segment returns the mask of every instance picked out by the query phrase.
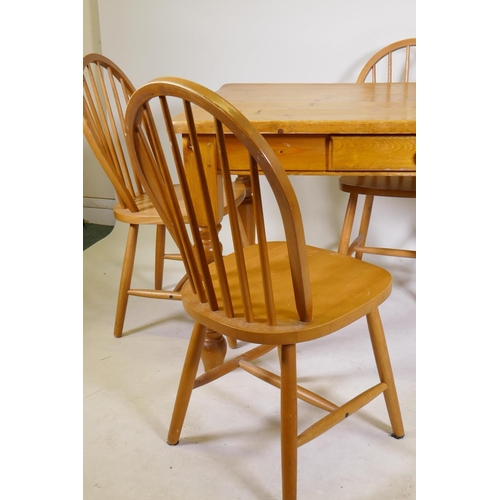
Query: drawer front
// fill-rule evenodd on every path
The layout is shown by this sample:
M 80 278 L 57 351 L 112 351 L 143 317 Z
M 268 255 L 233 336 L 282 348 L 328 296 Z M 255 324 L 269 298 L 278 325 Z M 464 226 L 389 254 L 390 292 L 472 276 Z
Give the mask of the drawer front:
M 309 173 L 313 171 L 323 172 L 328 170 L 328 150 L 329 138 L 322 136 L 278 135 L 274 136 L 264 135 L 264 137 L 270 145 L 278 157 L 285 170 L 291 172 L 302 172 Z M 234 137 L 227 135 L 226 142 L 228 157 L 232 170 L 236 173 L 239 171 L 248 171 L 248 153 Z
M 383 136 L 379 135 L 355 136 L 344 135 L 346 136 L 330 136 L 330 155 L 329 170 L 344 172 L 350 170 L 359 171 L 416 171 L 416 137 L 408 135 L 391 135 Z

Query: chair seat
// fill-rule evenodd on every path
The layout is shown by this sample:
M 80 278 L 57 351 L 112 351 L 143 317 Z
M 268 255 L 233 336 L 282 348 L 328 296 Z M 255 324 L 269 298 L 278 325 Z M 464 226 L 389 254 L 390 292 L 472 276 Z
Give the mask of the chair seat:
M 301 342 L 324 336 L 346 326 L 356 320 L 364 316 L 380 304 L 390 295 L 392 283 L 391 275 L 383 269 L 351 257 L 311 246 L 307 246 L 313 305 L 313 320 L 309 323 L 303 323 L 298 320 L 294 298 L 293 286 L 289 269 L 287 248 L 285 242 L 269 242 L 268 246 L 273 286 L 280 294 L 275 294 L 277 318 L 277 326 L 268 326 L 265 319 L 266 315 L 258 249 L 256 245 L 245 248 L 247 271 L 249 277 L 250 291 L 255 314 L 254 323 L 248 323 L 244 320 L 242 302 L 233 304 L 236 318 L 241 318 L 240 322 L 225 316 L 221 298 L 218 293 L 219 311 L 211 311 L 208 303 L 200 304 L 197 296 L 193 294 L 191 287 L 188 283 L 182 288 L 182 300 L 187 313 L 200 323 L 228 336 L 252 343 L 281 345 Z M 231 290 L 237 292 L 240 281 L 237 275 L 234 254 L 224 258 Z M 213 263 L 211 267 L 213 276 L 216 276 Z
M 339 187 L 342 191 L 355 194 L 379 196 L 405 198 L 416 198 L 416 176 L 342 176 L 339 180 Z
M 153 224 L 158 225 L 163 223 L 147 194 L 142 194 L 144 195 L 137 196 L 134 200 L 139 210 L 138 212 L 131 212 L 129 209 L 121 207 L 119 203 L 116 204 L 113 209 L 115 217 L 119 221 L 130 224 Z
M 147 224 L 162 225 L 163 223 L 147 194 L 136 196 L 134 200 L 139 210 L 138 212 L 131 212 L 129 209 L 121 207 L 119 203 L 115 205 L 113 209 L 116 219 L 122 222 L 130 224 Z M 242 202 L 246 194 L 246 189 L 243 183 L 237 182 L 233 182 L 233 189 L 235 196 L 236 207 Z M 174 186 L 182 213 L 187 221 L 185 206 L 183 200 L 180 184 Z M 224 215 L 227 215 L 227 205 L 224 201 Z

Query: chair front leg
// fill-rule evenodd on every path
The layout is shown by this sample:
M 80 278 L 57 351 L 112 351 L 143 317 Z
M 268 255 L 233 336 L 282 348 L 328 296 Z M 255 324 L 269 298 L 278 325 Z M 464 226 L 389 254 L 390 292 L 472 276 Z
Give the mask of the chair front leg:
M 367 321 L 375 359 L 381 383 L 382 382 L 388 386 L 384 391 L 384 396 L 393 432 L 393 436 L 398 439 L 404 437 L 404 429 L 400 409 L 397 393 L 388 351 L 384 332 L 378 308 L 367 314 Z
M 135 259 L 138 236 L 139 226 L 135 224 L 130 224 L 127 239 L 122 268 L 115 320 L 114 332 L 114 336 L 118 338 L 122 336 L 123 329 L 128 301 L 128 293 L 131 284 L 133 269 Z
M 350 194 L 347 207 L 340 238 L 338 253 L 346 255 L 348 252 L 349 245 L 351 237 L 355 214 L 357 203 L 358 195 L 353 193 L 354 194 Z
M 362 215 L 360 223 L 359 235 L 362 236 L 358 246 L 362 247 L 366 246 L 366 242 L 372 210 L 374 200 L 374 196 L 368 194 L 365 198 Z M 362 260 L 363 255 L 363 251 L 356 251 L 355 258 Z
M 297 441 L 298 426 L 297 421 L 297 384 L 296 361 L 296 344 L 284 345 L 279 348 L 281 368 L 281 449 L 282 471 L 282 496 L 283 500 L 296 500 L 297 496 L 297 450 L 298 446 Z
M 180 380 L 167 440 L 168 444 L 173 445 L 178 444 L 180 435 L 196 377 L 198 369 L 205 338 L 206 327 L 197 322 L 195 322 L 191 336 L 185 361 Z

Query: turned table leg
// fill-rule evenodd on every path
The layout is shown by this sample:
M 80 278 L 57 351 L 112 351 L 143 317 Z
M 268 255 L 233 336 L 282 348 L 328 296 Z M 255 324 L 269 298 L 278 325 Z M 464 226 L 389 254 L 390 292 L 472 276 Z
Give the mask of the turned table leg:
M 213 145 L 215 140 L 212 135 L 198 136 L 200 152 L 206 167 L 205 174 L 209 189 L 218 206 L 214 207 L 218 220 L 217 230 L 220 230 L 223 215 L 222 186 L 220 175 L 217 168 L 217 160 L 216 149 Z M 201 357 L 205 371 L 223 363 L 227 349 L 228 342 L 231 348 L 237 348 L 237 341 L 233 339 L 226 340 L 222 334 L 207 329 L 206 338 Z M 183 135 L 183 147 L 185 162 L 185 168 L 188 177 L 196 187 L 198 181 L 197 167 L 193 148 L 188 135 Z M 198 218 L 199 228 L 206 254 L 210 263 L 213 259 L 212 245 L 202 207 L 197 205 L 198 198 L 195 197 L 194 202 Z M 243 203 L 244 207 L 239 209 L 245 229 L 253 242 L 255 229 L 253 221 L 252 200 L 247 193 L 247 197 Z M 249 175 L 241 178 L 250 193 L 251 193 Z
M 205 340 L 201 356 L 205 372 L 222 364 L 224 361 L 227 349 L 227 344 L 223 335 L 212 330 L 206 329 Z
M 225 337 L 221 334 L 207 328 L 205 336 L 205 341 L 201 356 L 205 371 L 207 371 L 223 363 L 224 361 L 227 350 L 227 345 Z M 209 234 L 208 228 L 204 227 L 200 227 L 200 233 L 205 251 L 205 253 L 210 263 L 213 259 L 213 254 L 212 243 Z M 218 224 L 217 230 L 220 231 L 222 225 Z M 236 347 L 235 345 L 231 345 L 232 348 Z

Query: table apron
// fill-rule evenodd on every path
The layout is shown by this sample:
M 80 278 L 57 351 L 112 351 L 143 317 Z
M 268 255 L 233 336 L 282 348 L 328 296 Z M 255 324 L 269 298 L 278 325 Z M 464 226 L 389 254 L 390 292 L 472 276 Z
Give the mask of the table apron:
M 270 135 L 263 135 L 276 154 L 287 173 L 311 175 L 342 175 L 354 172 L 358 175 L 414 175 L 416 171 L 416 135 L 310 135 L 290 134 Z M 228 157 L 233 173 L 242 174 L 248 171 L 248 152 L 234 136 L 226 134 L 226 142 Z M 215 153 L 215 138 L 211 135 L 203 135 L 198 138 L 203 149 L 208 149 Z

